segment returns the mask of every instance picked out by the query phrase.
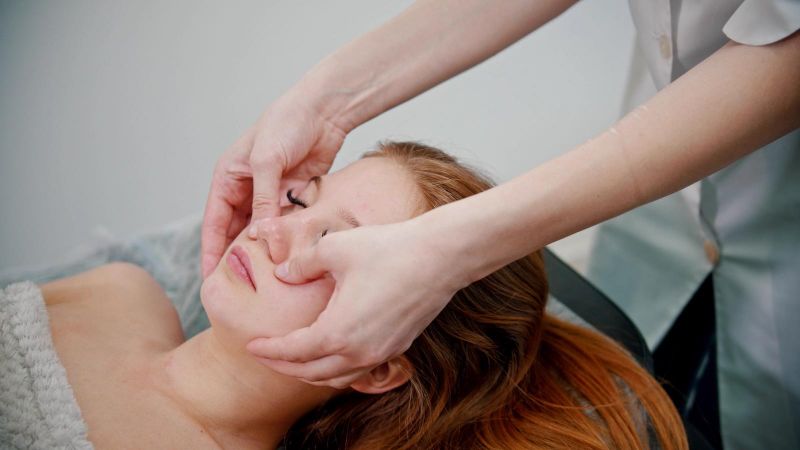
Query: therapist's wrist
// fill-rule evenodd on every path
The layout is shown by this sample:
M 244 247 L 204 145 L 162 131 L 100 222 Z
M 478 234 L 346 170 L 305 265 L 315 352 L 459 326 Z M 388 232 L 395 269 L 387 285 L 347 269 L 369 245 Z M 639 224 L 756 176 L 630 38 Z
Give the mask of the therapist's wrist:
M 336 70 L 335 54 L 326 58 L 313 68 L 296 84 L 288 91 L 285 95 L 313 110 L 317 116 L 347 134 L 370 118 L 375 115 L 372 103 L 377 90 L 364 83 L 359 84 L 356 80 L 343 79 L 341 71 Z
M 533 238 L 525 237 L 526 233 L 525 218 L 506 209 L 508 205 L 499 205 L 494 197 L 486 197 L 497 187 L 487 191 L 434 209 L 414 219 L 418 227 L 425 230 L 424 238 L 426 246 L 432 249 L 432 253 L 439 256 L 437 263 L 443 264 L 443 276 L 447 277 L 446 282 L 459 289 L 479 280 L 515 260 L 539 248 Z
M 482 262 L 475 258 L 470 249 L 471 239 L 462 232 L 470 224 L 462 223 L 460 218 L 451 214 L 444 214 L 444 206 L 416 217 L 407 223 L 416 229 L 415 234 L 426 251 L 427 259 L 425 263 L 438 277 L 444 287 L 452 292 L 462 289 L 484 275 L 480 275 Z

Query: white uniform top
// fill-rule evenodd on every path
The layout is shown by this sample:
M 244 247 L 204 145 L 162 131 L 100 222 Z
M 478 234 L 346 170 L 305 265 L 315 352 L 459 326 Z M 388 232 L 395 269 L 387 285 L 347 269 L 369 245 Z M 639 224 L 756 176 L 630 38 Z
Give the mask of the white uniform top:
M 796 130 L 683 191 L 647 205 L 601 225 L 589 267 L 589 278 L 633 318 L 652 347 L 659 343 L 701 282 L 713 271 L 716 302 L 718 367 L 721 431 L 725 449 L 800 449 L 800 130 Z M 630 0 L 630 8 L 637 31 L 637 43 L 657 89 L 662 89 L 731 40 L 748 45 L 768 45 L 784 38 L 800 29 L 800 0 Z

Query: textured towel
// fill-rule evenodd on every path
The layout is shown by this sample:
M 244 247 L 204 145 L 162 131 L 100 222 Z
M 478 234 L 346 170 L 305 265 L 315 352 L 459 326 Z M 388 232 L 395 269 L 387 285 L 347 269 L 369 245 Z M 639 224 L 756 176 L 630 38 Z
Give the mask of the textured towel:
M 93 449 L 92 444 L 87 439 L 87 428 L 52 342 L 46 308 L 39 288 L 29 281 L 11 285 L 0 291 L 0 449 Z

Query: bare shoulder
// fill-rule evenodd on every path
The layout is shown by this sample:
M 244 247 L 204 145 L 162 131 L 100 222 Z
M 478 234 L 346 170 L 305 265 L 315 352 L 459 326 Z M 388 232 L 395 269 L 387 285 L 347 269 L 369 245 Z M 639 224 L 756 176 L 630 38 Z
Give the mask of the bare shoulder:
M 91 294 L 103 289 L 117 290 L 123 293 L 140 294 L 147 296 L 157 294 L 165 295 L 160 286 L 148 272 L 135 264 L 123 262 L 113 262 L 78 274 L 49 282 L 40 286 L 47 306 L 73 302 L 85 301 Z
M 78 319 L 83 327 L 89 326 L 97 332 L 106 327 L 114 327 L 116 331 L 149 331 L 149 335 L 162 335 L 170 341 L 184 340 L 177 314 L 165 292 L 154 278 L 146 271 L 140 267 L 130 263 L 116 262 L 97 267 L 88 271 L 44 284 L 40 287 L 51 318 L 69 318 L 66 322 L 73 323 Z

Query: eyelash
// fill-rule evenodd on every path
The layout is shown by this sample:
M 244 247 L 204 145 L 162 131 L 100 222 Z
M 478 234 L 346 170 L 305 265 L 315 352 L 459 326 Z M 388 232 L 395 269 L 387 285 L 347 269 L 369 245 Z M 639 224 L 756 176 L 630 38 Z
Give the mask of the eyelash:
M 293 196 L 292 192 L 293 190 L 291 189 L 287 191 L 287 198 L 290 203 L 296 205 L 306 208 L 308 207 L 307 203 Z M 321 237 L 323 237 L 327 235 L 328 234 L 328 230 L 327 229 L 322 232 Z
M 308 206 L 305 202 L 293 196 L 292 192 L 294 191 L 291 189 L 287 191 L 287 198 L 290 203 L 296 205 L 303 207 L 303 208 L 307 208 Z

